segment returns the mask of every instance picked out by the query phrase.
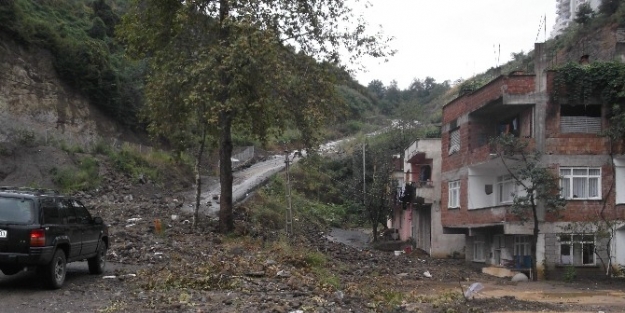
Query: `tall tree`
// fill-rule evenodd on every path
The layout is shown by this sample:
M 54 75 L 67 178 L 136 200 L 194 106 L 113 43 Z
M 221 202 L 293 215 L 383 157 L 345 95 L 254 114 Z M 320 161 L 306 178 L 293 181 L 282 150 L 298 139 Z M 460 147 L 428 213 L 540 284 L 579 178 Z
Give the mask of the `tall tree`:
M 510 134 L 504 134 L 490 140 L 493 149 L 518 187 L 513 196 L 512 211 L 522 222 L 531 221 L 533 225 L 533 241 L 531 247 L 532 264 L 531 268 L 533 279 L 537 280 L 536 263 L 536 250 L 539 231 L 539 225 L 541 218 L 541 208 L 547 213 L 558 215 L 560 210 L 566 205 L 565 199 L 560 196 L 559 177 L 543 164 L 541 152 L 530 148 L 527 140 L 520 139 Z
M 193 138 L 197 146 L 201 146 L 206 138 L 216 138 L 219 146 L 219 170 L 221 189 L 219 220 L 220 231 L 227 232 L 233 230 L 232 197 L 232 129 L 254 135 L 262 140 L 292 123 L 300 128 L 307 144 L 315 143 L 318 126 L 340 109 L 334 88 L 332 75 L 327 66 L 319 66 L 320 61 L 339 66 L 343 60 L 340 52 L 349 53 L 348 60 L 353 61 L 365 54 L 380 58 L 392 53 L 380 34 L 368 35 L 364 21 L 354 18 L 354 13 L 344 0 L 207 0 L 191 1 L 169 0 L 136 0 L 124 18 L 118 33 L 127 42 L 129 55 L 140 58 L 148 57 L 151 63 L 151 74 L 146 90 L 148 100 L 146 114 L 152 134 L 168 137 L 172 134 L 183 132 Z M 353 27 L 346 31 L 345 21 L 355 21 Z

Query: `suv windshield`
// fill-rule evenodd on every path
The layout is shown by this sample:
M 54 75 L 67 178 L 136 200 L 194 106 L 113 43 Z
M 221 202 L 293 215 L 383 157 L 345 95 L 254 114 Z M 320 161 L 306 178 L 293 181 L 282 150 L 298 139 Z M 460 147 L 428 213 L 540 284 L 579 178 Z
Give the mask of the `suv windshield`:
M 33 201 L 31 200 L 16 198 L 4 197 L 0 197 L 0 222 L 28 223 L 34 222 L 34 208 Z

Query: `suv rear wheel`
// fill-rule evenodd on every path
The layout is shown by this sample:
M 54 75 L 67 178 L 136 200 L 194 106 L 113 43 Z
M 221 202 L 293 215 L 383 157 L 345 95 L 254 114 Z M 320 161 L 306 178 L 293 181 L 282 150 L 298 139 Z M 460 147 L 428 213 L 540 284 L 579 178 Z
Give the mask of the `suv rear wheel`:
M 64 282 L 66 274 L 66 256 L 63 250 L 57 249 L 50 263 L 43 266 L 42 270 L 44 281 L 47 287 L 53 289 L 57 289 L 61 288 Z
M 90 273 L 95 275 L 97 274 L 101 274 L 104 272 L 105 264 L 105 260 L 107 248 L 106 243 L 100 238 L 98 245 L 97 254 L 93 257 L 88 259 L 88 265 Z

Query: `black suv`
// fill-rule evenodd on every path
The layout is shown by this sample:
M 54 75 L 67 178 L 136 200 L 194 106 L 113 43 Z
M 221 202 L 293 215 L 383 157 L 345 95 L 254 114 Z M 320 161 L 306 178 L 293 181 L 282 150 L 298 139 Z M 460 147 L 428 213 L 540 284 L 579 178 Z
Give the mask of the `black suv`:
M 76 261 L 87 260 L 90 274 L 100 274 L 104 271 L 106 251 L 109 245 L 108 229 L 100 217 L 92 217 L 83 204 L 74 198 L 62 195 L 55 191 L 41 189 L 10 187 L 0 187 L 0 270 L 6 275 L 13 275 L 26 268 L 35 268 L 42 277 L 47 287 L 54 289 L 60 288 L 64 282 L 66 273 L 66 263 Z

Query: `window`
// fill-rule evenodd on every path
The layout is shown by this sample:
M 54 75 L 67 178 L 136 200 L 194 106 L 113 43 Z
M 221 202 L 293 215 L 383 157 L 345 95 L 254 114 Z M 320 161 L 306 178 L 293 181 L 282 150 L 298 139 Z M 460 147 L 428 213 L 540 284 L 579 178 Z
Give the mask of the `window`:
M 594 235 L 582 234 L 562 234 L 558 236 L 560 249 L 560 264 L 567 265 L 573 265 L 577 266 L 586 265 L 595 265 L 595 254 L 594 252 L 595 248 Z
M 512 203 L 513 200 L 516 193 L 516 183 L 511 175 L 506 175 L 497 177 L 498 202 L 500 204 Z
M 32 223 L 35 218 L 34 205 L 33 201 L 16 198 L 2 197 L 0 200 L 0 218 L 3 222 L 16 223 Z
M 560 108 L 560 129 L 561 133 L 591 133 L 595 134 L 601 132 L 601 105 L 562 105 Z
M 531 255 L 530 244 L 530 236 L 514 236 L 514 255 L 517 256 L 527 256 Z
M 448 208 L 457 208 L 461 205 L 459 204 L 460 198 L 460 181 L 453 181 L 448 184 L 449 188 L 448 199 Z
M 482 236 L 475 236 L 473 243 L 473 261 L 480 262 L 484 262 L 485 260 L 485 246 L 484 237 Z
M 560 183 L 562 191 L 562 196 L 566 199 L 601 199 L 601 168 L 579 167 L 581 168 L 561 168 L 560 173 L 561 179 Z
M 518 116 L 513 118 L 509 119 L 499 122 L 497 126 L 497 135 L 506 134 L 511 134 L 515 137 L 519 137 L 519 120 Z
M 459 128 L 453 129 L 455 130 L 450 131 L 449 156 L 450 155 L 456 152 L 460 151 L 460 142 L 461 144 L 460 136 L 460 132 Z

